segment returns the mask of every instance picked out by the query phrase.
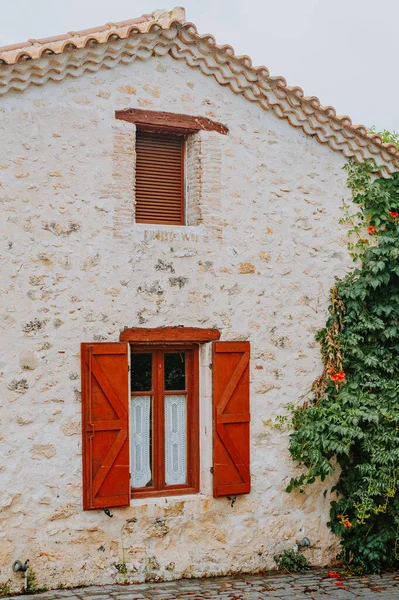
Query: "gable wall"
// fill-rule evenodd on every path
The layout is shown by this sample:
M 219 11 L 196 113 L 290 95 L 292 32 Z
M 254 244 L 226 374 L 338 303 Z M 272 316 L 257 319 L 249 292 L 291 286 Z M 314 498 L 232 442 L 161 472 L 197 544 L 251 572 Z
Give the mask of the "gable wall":
M 345 232 L 339 224 L 341 198 L 346 195 L 343 157 L 184 64 L 166 57 L 107 70 L 5 96 L 0 105 L 0 195 L 3 213 L 0 243 L 4 302 L 1 312 L 3 349 L 0 368 L 3 390 L 0 397 L 0 583 L 12 578 L 14 587 L 21 584 L 10 568 L 13 560 L 29 558 L 40 582 L 48 584 L 110 583 L 119 579 L 116 566 L 125 557 L 131 580 L 249 571 L 274 567 L 272 556 L 307 534 L 315 548 L 308 552 L 313 563 L 324 564 L 336 554 L 335 542 L 327 529 L 329 497 L 323 499 L 324 484 L 299 497 L 283 492 L 295 469 L 287 452 L 288 434 L 265 425 L 308 390 L 321 365 L 314 333 L 325 322 L 329 288 L 349 264 Z M 233 508 L 226 499 L 211 498 L 211 415 L 210 348 L 202 348 L 201 494 L 189 497 L 134 501 L 129 509 L 115 509 L 111 520 L 101 512 L 81 512 L 81 464 L 79 342 L 117 339 L 123 327 L 179 325 L 220 328 L 224 340 L 250 339 L 252 346 L 251 396 L 252 418 L 252 494 L 238 498 Z M 134 126 L 114 119 L 114 110 L 131 107 L 204 115 L 228 125 L 229 136 L 206 132 L 199 133 L 201 225 L 184 227 L 135 226 L 132 205 L 134 174 Z

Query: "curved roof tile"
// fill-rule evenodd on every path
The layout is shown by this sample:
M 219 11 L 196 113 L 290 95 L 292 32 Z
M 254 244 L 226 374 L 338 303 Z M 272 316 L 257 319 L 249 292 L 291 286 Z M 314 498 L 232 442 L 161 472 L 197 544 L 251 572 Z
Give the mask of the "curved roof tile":
M 229 87 L 234 93 L 242 95 L 250 101 L 258 103 L 264 110 L 271 110 L 280 118 L 285 119 L 294 127 L 301 128 L 306 134 L 317 137 L 318 141 L 358 161 L 373 159 L 382 175 L 386 177 L 399 169 L 399 153 L 395 144 L 386 144 L 378 134 L 368 134 L 364 125 L 354 125 L 349 116 L 337 116 L 334 107 L 322 105 L 317 97 L 305 95 L 301 87 L 289 86 L 283 77 L 272 77 L 266 66 L 254 67 L 249 56 L 236 56 L 231 45 L 218 46 L 215 39 L 211 34 L 200 35 L 194 24 L 185 22 L 185 8 L 178 7 L 170 11 L 159 10 L 138 18 L 53 37 L 39 39 L 0 48 L 0 96 L 11 90 L 23 91 L 31 85 L 42 85 L 49 80 L 60 81 L 69 76 L 77 77 L 87 71 L 95 72 L 104 66 L 109 68 L 121 62 L 128 63 L 137 58 L 144 60 L 154 55 L 162 56 L 167 53 L 177 60 L 184 60 L 190 67 L 198 69 L 206 75 L 214 77 L 219 84 Z

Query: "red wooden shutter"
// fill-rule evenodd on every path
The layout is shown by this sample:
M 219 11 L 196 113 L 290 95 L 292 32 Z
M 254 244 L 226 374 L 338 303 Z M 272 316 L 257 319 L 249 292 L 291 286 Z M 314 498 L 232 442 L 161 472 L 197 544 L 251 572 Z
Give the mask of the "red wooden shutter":
M 149 133 L 138 130 L 136 134 L 136 180 L 135 189 L 136 205 L 135 210 L 137 223 L 154 223 L 184 225 L 184 137 L 168 134 Z
M 129 465 L 128 404 L 128 344 L 121 342 L 116 343 L 81 343 L 82 393 L 83 468 L 83 502 L 85 510 L 107 507 L 126 506 L 130 505 L 130 470 Z
M 249 342 L 213 342 L 213 381 L 214 427 L 213 462 L 214 497 L 250 493 L 250 452 L 249 369 L 250 347 Z

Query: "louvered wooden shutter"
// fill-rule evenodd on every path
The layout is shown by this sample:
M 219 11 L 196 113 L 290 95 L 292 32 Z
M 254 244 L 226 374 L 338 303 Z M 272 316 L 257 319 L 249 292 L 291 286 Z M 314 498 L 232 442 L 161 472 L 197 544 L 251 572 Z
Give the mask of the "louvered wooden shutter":
M 83 468 L 83 502 L 85 510 L 107 507 L 126 506 L 130 505 L 130 485 L 128 419 L 128 343 L 82 343 L 81 347 L 82 391 Z
M 184 136 L 143 132 L 138 130 L 136 134 L 136 180 L 135 191 L 136 205 L 135 210 L 137 223 L 152 223 L 184 225 Z
M 213 464 L 214 492 L 215 497 L 247 493 L 250 491 L 250 445 L 249 372 L 250 342 L 213 342 L 213 387 L 214 421 Z

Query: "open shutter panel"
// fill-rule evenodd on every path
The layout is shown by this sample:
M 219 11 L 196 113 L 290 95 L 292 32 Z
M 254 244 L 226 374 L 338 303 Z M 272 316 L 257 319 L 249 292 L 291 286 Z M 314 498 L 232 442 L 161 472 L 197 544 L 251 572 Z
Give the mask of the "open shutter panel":
M 130 502 L 129 446 L 128 429 L 128 343 L 82 343 L 81 348 L 82 388 L 83 467 L 83 502 L 85 510 L 107 507 L 128 506 Z
M 214 497 L 250 493 L 250 444 L 249 369 L 250 347 L 249 342 L 213 342 L 213 387 L 214 421 L 213 465 Z
M 136 173 L 135 194 L 136 204 L 135 211 L 137 223 L 154 223 L 184 225 L 184 175 L 183 171 L 184 155 L 184 137 L 180 136 L 149 133 L 138 130 L 136 134 Z

